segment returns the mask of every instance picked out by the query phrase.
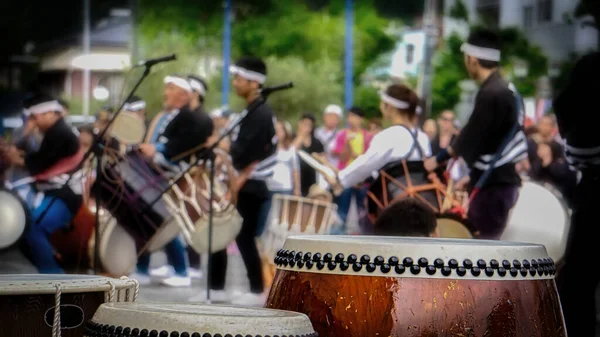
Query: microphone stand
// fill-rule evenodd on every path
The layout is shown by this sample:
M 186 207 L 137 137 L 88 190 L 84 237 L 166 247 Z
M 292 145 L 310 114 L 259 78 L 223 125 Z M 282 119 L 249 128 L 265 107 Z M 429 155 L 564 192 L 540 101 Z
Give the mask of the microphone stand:
M 211 279 L 211 273 L 213 258 L 212 259 L 213 222 L 214 210 L 213 206 L 214 196 L 215 160 L 214 150 L 219 144 L 223 140 L 231 134 L 242 122 L 246 117 L 255 111 L 266 102 L 269 95 L 274 92 L 291 88 L 293 87 L 292 82 L 284 85 L 263 89 L 259 98 L 250 104 L 245 111 L 220 137 L 215 143 L 208 147 L 200 149 L 196 161 L 188 167 L 175 179 L 170 183 L 166 190 L 162 192 L 159 196 L 148 205 L 147 208 L 151 207 L 162 198 L 162 196 L 168 191 L 194 167 L 198 165 L 200 161 L 204 159 L 210 163 L 209 184 L 210 182 L 209 193 L 208 234 L 208 265 L 206 277 L 206 295 L 207 303 L 211 303 L 210 297 Z
M 133 96 L 145 78 L 149 75 L 151 67 L 157 63 L 146 63 L 144 71 L 133 88 L 104 128 L 100 132 L 95 138 L 90 149 L 85 153 L 83 158 L 77 167 L 77 172 L 89 158 L 90 156 L 94 155 L 96 159 L 96 179 L 93 186 L 96 185 L 93 192 L 96 204 L 95 215 L 95 230 L 94 253 L 94 274 L 98 274 L 100 270 L 100 203 L 101 191 L 96 184 L 100 182 L 102 178 L 102 158 L 104 146 L 101 144 L 107 131 L 121 112 L 124 106 Z M 37 224 L 46 216 L 56 199 L 56 197 L 51 199 L 49 204 L 40 215 L 36 221 Z M 68 185 L 75 174 L 71 173 L 63 186 L 68 186 Z

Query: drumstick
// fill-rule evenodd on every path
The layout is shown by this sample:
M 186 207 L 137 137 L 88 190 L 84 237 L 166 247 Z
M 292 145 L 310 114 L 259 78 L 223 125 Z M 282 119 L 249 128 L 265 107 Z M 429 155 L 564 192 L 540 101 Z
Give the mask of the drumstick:
M 441 213 L 442 211 L 442 213 L 447 210 L 451 208 L 452 203 L 453 199 L 453 190 L 454 180 L 450 179 L 447 186 L 446 193 L 442 207 Z

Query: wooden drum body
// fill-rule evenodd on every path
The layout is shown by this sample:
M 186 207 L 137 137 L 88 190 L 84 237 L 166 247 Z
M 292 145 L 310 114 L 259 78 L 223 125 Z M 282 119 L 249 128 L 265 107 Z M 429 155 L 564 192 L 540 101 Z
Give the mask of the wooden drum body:
M 241 308 L 228 306 L 155 303 L 112 303 L 101 305 L 91 321 L 87 324 L 84 336 L 101 336 L 105 337 L 130 336 L 209 336 L 213 337 L 222 336 L 262 336 L 317 337 L 309 320 L 305 315 L 289 312 L 256 308 Z
M 320 336 L 399 336 L 405 337 L 420 336 L 503 336 L 535 336 L 544 337 L 567 336 L 558 295 L 554 281 L 555 267 L 543 246 L 496 241 L 418 238 L 300 236 L 289 238 L 275 259 L 278 270 L 267 301 L 266 307 L 306 313 Z
M 60 325 L 61 335 L 65 337 L 81 337 L 84 331 L 85 323 L 91 318 L 102 303 L 122 301 L 135 301 L 137 294 L 137 281 L 125 279 L 121 280 L 95 276 L 73 275 L 1 275 L 0 280 L 0 326 L 4 335 L 14 337 L 25 337 L 56 336 Z M 61 308 L 55 313 L 56 306 Z

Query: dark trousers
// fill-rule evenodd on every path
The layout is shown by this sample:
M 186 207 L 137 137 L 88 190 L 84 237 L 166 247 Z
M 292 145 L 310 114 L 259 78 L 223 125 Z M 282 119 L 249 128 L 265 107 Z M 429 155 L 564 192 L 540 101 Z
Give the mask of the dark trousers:
M 190 246 L 188 246 L 187 249 L 189 264 L 191 268 L 200 269 L 201 269 L 201 258 L 199 254 Z
M 262 293 L 264 290 L 264 285 L 262 271 L 262 266 L 255 239 L 259 218 L 261 206 L 268 198 L 269 192 L 264 181 L 248 180 L 244 186 L 239 192 L 238 196 L 237 209 L 243 219 L 242 228 L 236 239 L 236 242 L 247 270 L 251 292 L 256 293 Z M 223 290 L 225 285 L 227 266 L 227 254 L 226 249 L 213 254 L 210 269 L 210 275 L 211 289 L 216 290 Z
M 507 224 L 509 212 L 516 202 L 518 194 L 519 185 L 496 185 L 482 188 L 474 197 L 469 205 L 468 218 L 472 223 L 475 228 L 479 231 L 481 239 L 498 240 L 502 234 Z
M 596 309 L 595 296 L 600 278 L 600 271 L 593 262 L 598 256 L 597 246 L 598 242 L 596 221 L 598 204 L 597 194 L 600 189 L 600 172 L 587 172 L 583 171 L 581 180 L 576 188 L 568 245 L 563 259 L 564 265 L 559 271 L 557 281 L 563 312 L 569 336 L 586 337 L 594 337 L 596 328 Z

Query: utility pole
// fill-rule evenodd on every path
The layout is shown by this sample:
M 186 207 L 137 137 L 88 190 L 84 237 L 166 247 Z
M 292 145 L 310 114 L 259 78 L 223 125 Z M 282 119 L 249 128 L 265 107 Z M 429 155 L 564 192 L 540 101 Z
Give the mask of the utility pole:
M 138 22 L 139 0 L 130 0 L 130 7 L 131 13 L 130 17 L 131 21 L 131 39 L 130 43 L 131 63 L 132 65 L 135 64 L 139 61 L 138 46 L 137 40 L 138 36 L 137 25 Z
M 89 57 L 91 49 L 91 34 L 90 11 L 90 0 L 83 0 L 83 16 L 84 21 L 83 24 L 83 54 Z M 90 111 L 90 67 L 86 66 L 83 70 L 83 115 L 87 117 Z
M 229 101 L 229 72 L 231 53 L 231 42 L 232 8 L 232 0 L 225 0 L 224 17 L 223 50 L 223 61 L 222 94 L 222 98 L 221 102 L 223 106 L 228 105 Z
M 421 94 L 425 104 L 423 114 L 423 118 L 431 116 L 432 100 L 433 63 L 432 65 L 433 58 L 437 45 L 439 35 L 436 18 L 436 14 L 437 0 L 425 0 L 425 10 L 423 18 L 423 26 L 425 34 L 425 50 L 423 62 L 423 78 L 421 82 Z
M 353 38 L 354 16 L 354 0 L 346 0 L 345 5 L 345 44 L 344 61 L 345 83 L 345 93 L 344 98 L 345 108 L 348 109 L 352 106 L 353 102 Z

